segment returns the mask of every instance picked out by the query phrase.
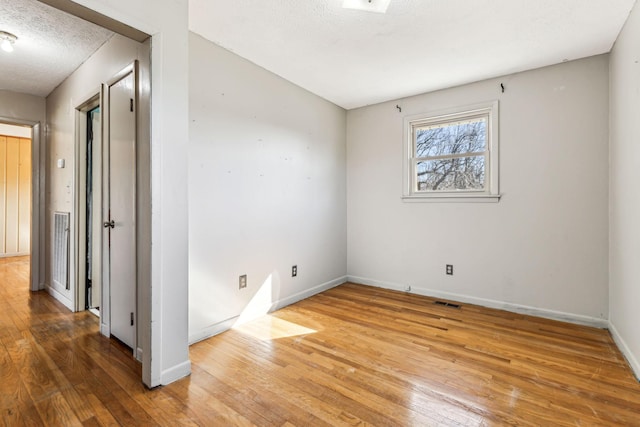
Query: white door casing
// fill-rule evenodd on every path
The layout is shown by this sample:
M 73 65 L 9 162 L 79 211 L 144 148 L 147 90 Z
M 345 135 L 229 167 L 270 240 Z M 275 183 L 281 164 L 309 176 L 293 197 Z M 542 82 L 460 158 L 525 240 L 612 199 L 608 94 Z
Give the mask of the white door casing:
M 92 224 L 88 224 L 87 227 L 91 227 L 93 239 L 91 251 L 91 260 L 92 270 L 91 274 L 92 286 L 92 292 L 90 304 L 91 307 L 99 307 L 101 303 L 101 295 L 102 287 L 101 282 L 102 276 L 101 253 L 102 243 L 101 239 L 102 233 L 101 208 L 102 196 L 101 192 L 102 186 L 102 170 L 101 166 L 102 138 L 102 110 L 92 118 L 93 139 L 92 174 L 93 189 L 92 198 L 93 219 Z
M 103 89 L 101 85 L 92 96 L 76 108 L 76 134 L 74 198 L 75 206 L 72 243 L 73 265 L 71 282 L 74 290 L 74 311 L 85 311 L 85 287 L 87 276 L 90 276 L 95 294 L 99 297 L 101 289 L 102 270 L 102 212 L 101 208 L 102 198 L 102 139 Z M 87 204 L 87 175 L 89 170 L 87 166 L 88 156 L 88 118 L 92 109 L 100 107 L 100 113 L 95 115 L 92 126 L 93 136 L 92 147 L 92 179 L 93 183 L 92 204 L 93 214 L 91 223 L 87 222 L 86 212 Z M 90 275 L 86 268 L 86 256 L 89 251 L 92 255 L 92 270 Z M 88 248 L 86 244 L 86 235 L 91 229 L 93 238 L 92 247 Z M 98 308 L 102 302 L 99 298 L 91 305 Z

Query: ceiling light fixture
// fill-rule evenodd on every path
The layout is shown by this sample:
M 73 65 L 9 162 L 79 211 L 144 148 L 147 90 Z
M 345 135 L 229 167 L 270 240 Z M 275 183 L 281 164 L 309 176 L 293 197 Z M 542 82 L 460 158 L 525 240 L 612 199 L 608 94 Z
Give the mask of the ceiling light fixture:
M 14 48 L 13 49 L 13 44 L 17 41 L 18 37 L 13 34 L 4 31 L 0 31 L 0 48 L 6 52 L 13 52 Z
M 343 0 L 342 8 L 351 9 L 373 12 L 378 13 L 386 13 L 391 0 Z

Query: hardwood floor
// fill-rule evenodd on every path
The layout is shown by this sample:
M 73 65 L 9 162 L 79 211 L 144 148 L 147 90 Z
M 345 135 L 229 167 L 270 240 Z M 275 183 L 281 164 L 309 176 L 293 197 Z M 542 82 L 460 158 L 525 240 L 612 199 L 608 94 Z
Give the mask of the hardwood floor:
M 434 304 L 433 299 L 348 283 L 192 346 L 193 375 L 170 385 L 149 391 L 140 383 L 140 366 L 121 345 L 98 334 L 98 318 L 88 313 L 73 314 L 43 292 L 28 293 L 28 259 L 22 258 L 0 259 L 0 409 L 4 425 L 96 426 L 101 425 L 189 425 L 334 426 L 338 425 L 419 426 L 539 425 L 624 426 L 640 425 L 640 386 L 606 331 L 462 304 L 459 309 Z

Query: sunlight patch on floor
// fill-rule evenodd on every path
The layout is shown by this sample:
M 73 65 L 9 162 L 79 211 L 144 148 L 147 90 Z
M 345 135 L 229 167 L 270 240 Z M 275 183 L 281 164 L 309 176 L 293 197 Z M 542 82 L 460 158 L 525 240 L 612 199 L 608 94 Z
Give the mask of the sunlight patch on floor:
M 273 297 L 274 293 L 273 278 L 273 274 L 270 274 L 242 312 L 232 328 L 233 329 L 245 334 L 264 341 L 316 333 L 317 331 L 292 322 L 281 319 L 272 315 L 268 314 L 274 307 Z
M 233 328 L 235 330 L 263 341 L 310 334 L 318 332 L 316 330 L 269 315 L 265 315 L 261 317 Z

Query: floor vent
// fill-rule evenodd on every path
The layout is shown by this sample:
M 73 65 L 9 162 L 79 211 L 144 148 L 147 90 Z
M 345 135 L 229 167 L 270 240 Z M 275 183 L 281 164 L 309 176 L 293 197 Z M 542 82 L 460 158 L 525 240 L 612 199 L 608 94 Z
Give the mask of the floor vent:
M 69 276 L 69 231 L 70 213 L 66 212 L 54 212 L 53 260 L 52 272 L 53 274 L 53 284 L 68 290 L 70 289 Z
M 442 306 L 454 308 L 459 309 L 460 307 L 460 305 L 443 301 L 439 301 L 438 300 L 434 301 L 434 304 Z

